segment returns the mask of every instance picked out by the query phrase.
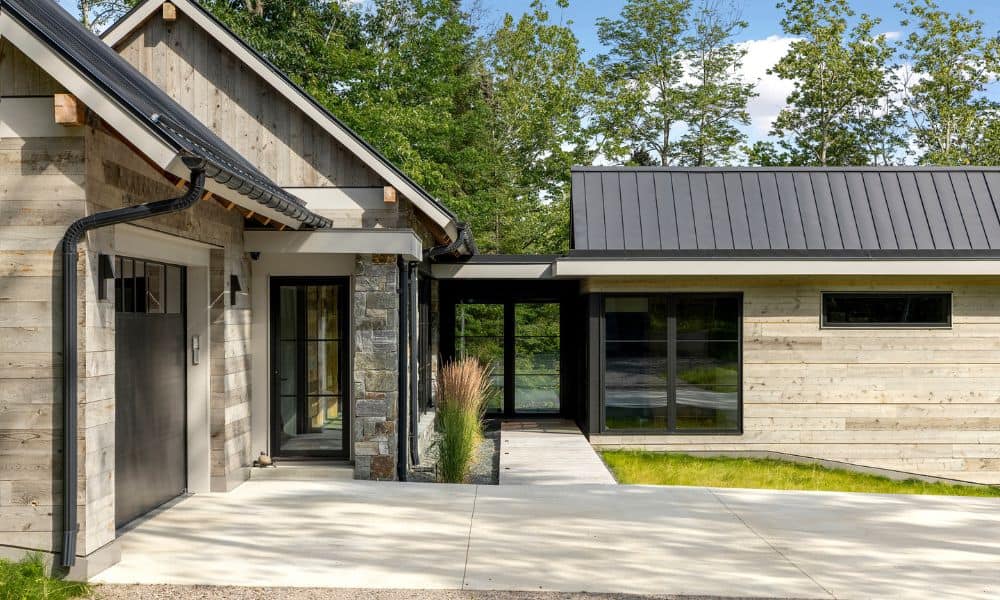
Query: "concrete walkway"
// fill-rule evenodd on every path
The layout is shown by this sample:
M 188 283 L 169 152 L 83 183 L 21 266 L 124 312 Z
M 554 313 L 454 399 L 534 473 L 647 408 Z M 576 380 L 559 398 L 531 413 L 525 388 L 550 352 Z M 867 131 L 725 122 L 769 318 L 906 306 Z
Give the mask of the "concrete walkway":
M 499 474 L 499 485 L 616 484 L 615 479 L 574 422 L 561 420 L 540 420 L 536 421 L 505 421 L 501 427 Z
M 96 578 L 96 582 L 403 589 L 532 590 L 813 598 L 993 598 L 1000 596 L 1000 500 L 988 499 L 605 485 L 477 486 L 329 481 L 251 481 L 229 494 L 198 494 L 153 517 L 123 537 L 123 561 Z

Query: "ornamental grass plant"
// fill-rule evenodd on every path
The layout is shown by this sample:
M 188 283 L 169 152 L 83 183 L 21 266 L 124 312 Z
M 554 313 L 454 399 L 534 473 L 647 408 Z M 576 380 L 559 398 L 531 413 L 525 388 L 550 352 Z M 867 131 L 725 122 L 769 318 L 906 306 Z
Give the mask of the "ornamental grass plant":
M 441 370 L 439 381 L 436 421 L 438 432 L 438 475 L 440 480 L 447 483 L 460 483 L 466 480 L 480 443 L 483 439 L 482 418 L 493 392 L 490 369 L 473 358 L 466 358 L 444 364 Z

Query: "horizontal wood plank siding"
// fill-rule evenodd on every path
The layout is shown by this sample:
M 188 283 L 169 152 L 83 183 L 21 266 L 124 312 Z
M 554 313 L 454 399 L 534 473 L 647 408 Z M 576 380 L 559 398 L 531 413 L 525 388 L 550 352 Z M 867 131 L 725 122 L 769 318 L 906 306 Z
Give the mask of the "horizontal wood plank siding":
M 744 434 L 735 436 L 595 435 L 593 441 L 602 446 L 684 451 L 774 451 L 975 482 L 1000 484 L 1000 309 L 999 278 L 968 278 L 942 279 L 853 277 L 849 278 L 668 279 L 592 280 L 585 285 L 589 291 L 738 291 L 744 294 L 743 353 Z M 832 291 L 912 290 L 953 292 L 953 326 L 949 329 L 821 329 L 820 324 L 821 292 Z

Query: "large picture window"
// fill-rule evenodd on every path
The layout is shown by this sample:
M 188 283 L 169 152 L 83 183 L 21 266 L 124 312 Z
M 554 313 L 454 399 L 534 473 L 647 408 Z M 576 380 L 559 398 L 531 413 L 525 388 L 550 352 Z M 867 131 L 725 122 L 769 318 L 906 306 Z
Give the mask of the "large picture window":
M 914 293 L 884 292 L 828 292 L 823 294 L 823 305 L 822 326 L 830 327 L 949 327 L 951 323 L 951 294 L 946 292 Z
M 606 296 L 604 303 L 604 409 L 606 430 L 639 431 L 655 430 L 682 433 L 732 433 L 740 431 L 740 328 L 741 298 L 737 295 L 652 295 Z

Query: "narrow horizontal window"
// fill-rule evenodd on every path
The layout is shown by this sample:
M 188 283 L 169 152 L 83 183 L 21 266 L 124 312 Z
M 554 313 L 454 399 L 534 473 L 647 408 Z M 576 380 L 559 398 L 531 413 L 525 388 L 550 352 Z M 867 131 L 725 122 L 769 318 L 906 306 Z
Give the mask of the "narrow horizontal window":
M 951 323 L 951 294 L 947 292 L 918 293 L 874 292 L 855 293 L 851 292 L 828 292 L 823 294 L 823 306 L 822 323 L 824 327 L 949 327 Z

